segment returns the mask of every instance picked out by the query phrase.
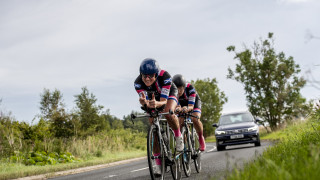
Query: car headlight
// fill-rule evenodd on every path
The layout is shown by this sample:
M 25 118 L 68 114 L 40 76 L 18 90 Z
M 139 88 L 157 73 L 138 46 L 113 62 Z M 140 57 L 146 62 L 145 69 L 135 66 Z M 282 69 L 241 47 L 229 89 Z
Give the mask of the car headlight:
M 227 133 L 224 131 L 216 131 L 217 136 L 218 135 L 225 134 Z
M 258 131 L 258 126 L 255 126 L 248 128 L 248 132 L 257 131 Z

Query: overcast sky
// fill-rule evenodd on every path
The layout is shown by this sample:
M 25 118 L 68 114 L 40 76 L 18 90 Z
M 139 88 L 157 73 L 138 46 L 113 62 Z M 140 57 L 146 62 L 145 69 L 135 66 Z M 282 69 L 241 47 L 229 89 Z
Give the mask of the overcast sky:
M 225 92 L 229 100 L 224 107 L 225 112 L 246 109 L 245 95 L 241 83 L 226 78 L 228 66 L 233 67 L 237 61 L 233 59 L 234 55 L 225 49 L 230 45 L 235 45 L 239 52 L 244 44 L 250 46 L 261 37 L 266 39 L 268 32 L 274 32 L 276 51 L 282 51 L 288 56 L 293 56 L 295 61 L 301 66 L 302 71 L 301 76 L 309 72 L 315 77 L 320 77 L 320 38 L 308 39 L 306 35 L 320 36 L 320 1 L 314 0 L 165 0 L 8 0 L 0 0 L 0 97 L 2 101 L 0 108 L 7 112 L 11 111 L 17 120 L 30 122 L 39 112 L 40 95 L 44 88 L 52 90 L 57 89 L 62 92 L 64 101 L 68 110 L 75 108 L 74 95 L 81 94 L 81 87 L 85 86 L 95 95 L 98 100 L 97 104 L 102 105 L 114 115 L 120 118 L 131 113 L 132 110 L 139 110 L 138 96 L 134 89 L 133 83 L 139 72 L 139 65 L 144 58 L 150 57 L 157 59 L 161 67 L 166 70 L 172 75 L 179 73 L 184 74 L 187 80 L 203 79 L 208 77 L 217 79 L 220 90 Z M 302 95 L 308 99 L 320 97 L 320 90 L 308 85 L 302 91 Z

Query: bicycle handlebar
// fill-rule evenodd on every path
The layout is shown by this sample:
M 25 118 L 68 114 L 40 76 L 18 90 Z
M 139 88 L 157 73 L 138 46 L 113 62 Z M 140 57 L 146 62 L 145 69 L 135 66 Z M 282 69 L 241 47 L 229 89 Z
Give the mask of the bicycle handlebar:
M 188 112 L 186 113 L 179 113 L 177 114 L 179 118 L 180 117 L 193 117 L 199 119 L 200 119 L 198 116 L 192 115 L 192 112 Z
M 137 115 L 131 114 L 131 120 L 135 119 L 136 118 L 150 117 L 153 118 L 163 115 L 167 115 L 170 114 L 170 115 L 174 114 L 173 111 L 169 110 L 169 112 L 161 113 L 160 113 L 161 111 L 157 109 L 149 109 L 145 110 L 146 114 L 142 115 Z

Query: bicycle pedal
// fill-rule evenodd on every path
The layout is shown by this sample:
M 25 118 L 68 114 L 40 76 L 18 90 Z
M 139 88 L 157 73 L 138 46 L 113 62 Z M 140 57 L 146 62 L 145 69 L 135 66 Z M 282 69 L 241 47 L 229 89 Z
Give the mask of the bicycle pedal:
M 165 162 L 166 164 L 166 165 L 170 166 L 174 164 L 175 163 L 173 159 L 172 161 L 171 157 L 170 160 L 168 157 Z
M 193 155 L 192 154 L 192 159 L 195 159 L 200 156 L 197 154 Z

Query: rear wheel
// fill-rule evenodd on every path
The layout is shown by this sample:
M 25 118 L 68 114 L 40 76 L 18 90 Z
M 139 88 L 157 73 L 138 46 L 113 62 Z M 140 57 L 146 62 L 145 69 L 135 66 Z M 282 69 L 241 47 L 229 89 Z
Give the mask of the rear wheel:
M 157 130 L 155 126 L 153 125 L 151 125 L 148 132 L 147 140 L 147 144 L 148 162 L 150 175 L 152 180 L 156 179 L 157 178 L 164 179 L 165 167 L 165 162 L 163 149 L 160 145 L 160 140 L 157 134 Z M 156 167 L 155 159 L 157 159 L 160 158 L 161 160 L 161 173 L 160 175 L 156 175 L 155 172 L 155 165 Z M 155 154 L 152 152 L 156 149 L 160 150 L 160 155 L 156 157 L 152 154 Z M 159 147 L 156 147 L 157 146 Z
M 194 160 L 195 168 L 198 174 L 199 173 L 201 172 L 201 156 L 200 145 L 199 138 L 198 134 L 197 134 L 195 129 L 193 129 L 193 133 L 192 137 L 194 152 L 195 152 L 194 156 Z
M 183 152 L 181 160 L 184 171 L 186 176 L 189 177 L 191 174 L 191 147 L 190 136 L 188 136 L 187 131 L 185 127 L 182 127 L 182 129 L 181 133 L 183 137 L 184 143 L 184 152 Z

